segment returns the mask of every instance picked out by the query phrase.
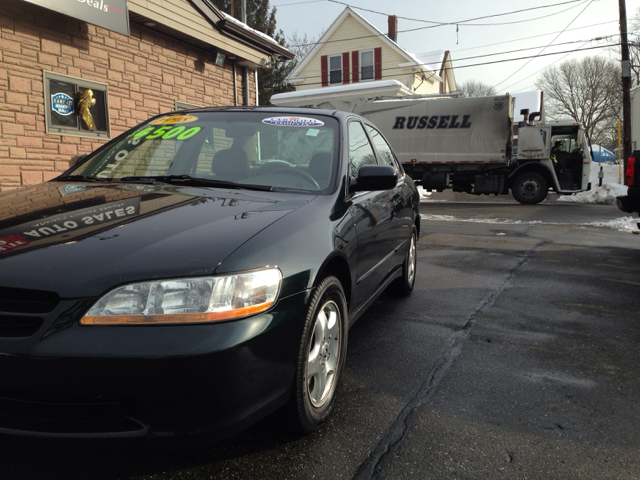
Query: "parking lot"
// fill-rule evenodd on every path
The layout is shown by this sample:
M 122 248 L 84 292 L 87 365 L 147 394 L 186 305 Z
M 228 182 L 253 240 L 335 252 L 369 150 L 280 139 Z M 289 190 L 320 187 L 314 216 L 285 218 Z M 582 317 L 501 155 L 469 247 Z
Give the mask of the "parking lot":
M 560 203 L 551 198 L 542 205 L 522 206 L 506 196 L 477 199 L 442 193 L 421 202 L 422 230 L 418 248 L 418 276 L 414 292 L 407 300 L 383 295 L 350 331 L 346 370 L 338 391 L 337 408 L 327 426 L 317 434 L 302 438 L 289 434 L 276 414 L 236 437 L 216 444 L 197 442 L 159 446 L 136 442 L 69 442 L 0 437 L 0 479 L 134 478 L 139 479 L 174 479 L 236 478 L 240 479 L 503 478 L 638 478 L 640 467 L 640 349 L 640 236 L 600 225 L 624 216 L 615 206 Z

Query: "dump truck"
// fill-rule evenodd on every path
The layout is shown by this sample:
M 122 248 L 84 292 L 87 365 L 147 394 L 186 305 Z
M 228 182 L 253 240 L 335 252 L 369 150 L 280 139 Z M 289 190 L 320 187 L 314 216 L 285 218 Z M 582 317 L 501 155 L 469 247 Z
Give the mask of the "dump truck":
M 342 92 L 334 98 L 324 94 L 314 103 L 312 95 L 301 96 L 300 105 L 350 111 L 369 119 L 380 129 L 393 147 L 407 174 L 428 191 L 441 191 L 450 188 L 455 191 L 478 195 L 511 193 L 518 202 L 525 204 L 537 204 L 546 198 L 550 189 L 559 194 L 572 194 L 591 189 L 589 180 L 592 155 L 587 135 L 582 125 L 572 120 L 543 122 L 541 112 L 520 111 L 525 121 L 519 122 L 517 132 L 517 149 L 514 145 L 514 97 L 509 95 L 485 97 L 427 96 L 350 98 Z M 296 95 L 280 94 L 272 97 L 271 102 L 278 105 L 293 105 L 296 101 Z

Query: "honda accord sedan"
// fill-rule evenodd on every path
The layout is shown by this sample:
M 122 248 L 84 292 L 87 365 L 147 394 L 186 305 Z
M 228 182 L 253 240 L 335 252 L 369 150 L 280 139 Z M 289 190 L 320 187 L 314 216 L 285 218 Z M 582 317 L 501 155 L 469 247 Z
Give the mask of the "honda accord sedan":
M 254 108 L 193 109 L 155 116 L 83 158 L 57 178 L 42 184 L 0 193 L 0 434 L 54 437 L 154 437 L 202 432 L 221 438 L 236 433 L 283 406 L 298 431 L 310 433 L 321 427 L 332 411 L 337 386 L 345 366 L 348 329 L 385 289 L 404 296 L 412 292 L 416 276 L 416 244 L 420 229 L 419 196 L 411 179 L 404 173 L 387 141 L 374 125 L 354 114 L 316 109 Z

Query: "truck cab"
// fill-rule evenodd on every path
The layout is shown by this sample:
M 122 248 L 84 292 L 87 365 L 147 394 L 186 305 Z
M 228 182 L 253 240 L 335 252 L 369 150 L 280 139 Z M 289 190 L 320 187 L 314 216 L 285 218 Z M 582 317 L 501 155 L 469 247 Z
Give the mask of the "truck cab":
M 509 178 L 516 179 L 524 172 L 536 170 L 545 177 L 548 186 L 558 193 L 563 194 L 570 194 L 590 189 L 589 181 L 592 156 L 590 146 L 582 124 L 572 121 L 561 121 L 549 121 L 542 124 L 526 124 L 519 127 L 518 134 L 518 147 L 517 166 Z

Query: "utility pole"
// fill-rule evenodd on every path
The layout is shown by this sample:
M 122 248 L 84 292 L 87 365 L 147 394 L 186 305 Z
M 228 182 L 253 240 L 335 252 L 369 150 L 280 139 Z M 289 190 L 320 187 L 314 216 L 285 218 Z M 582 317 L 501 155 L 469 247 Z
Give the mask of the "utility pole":
M 626 168 L 627 160 L 632 153 L 631 138 L 631 116 L 630 93 L 630 87 L 631 83 L 630 72 L 629 51 L 627 33 L 627 24 L 625 0 L 619 0 L 620 21 L 621 47 L 622 73 L 623 105 L 623 122 L 622 126 L 623 148 L 623 160 Z

